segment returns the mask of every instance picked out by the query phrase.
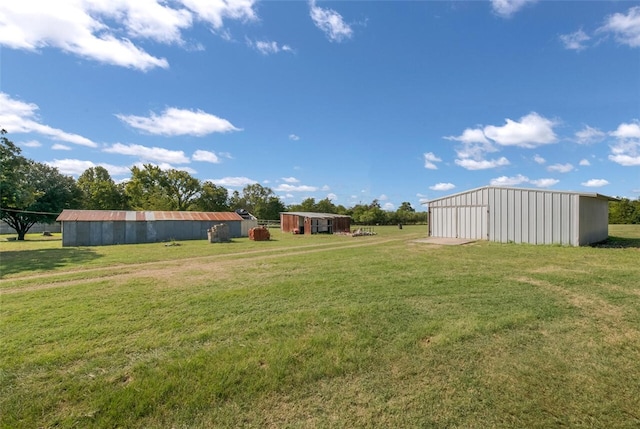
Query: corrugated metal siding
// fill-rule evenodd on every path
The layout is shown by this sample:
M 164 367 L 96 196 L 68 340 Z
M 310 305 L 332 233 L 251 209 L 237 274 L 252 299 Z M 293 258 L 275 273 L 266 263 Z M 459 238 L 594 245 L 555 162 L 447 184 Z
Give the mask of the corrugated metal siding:
M 451 237 L 475 239 L 482 238 L 504 243 L 508 242 L 538 244 L 582 245 L 604 240 L 608 235 L 608 197 L 597 194 L 581 194 L 562 191 L 554 191 L 508 188 L 487 187 L 461 193 L 429 202 L 430 222 L 430 235 L 438 237 Z
M 486 189 L 477 190 L 440 199 L 429 204 L 430 216 L 430 228 L 432 236 L 463 238 L 474 239 L 487 239 L 489 224 L 488 201 L 489 195 Z
M 224 223 L 229 226 L 229 233 L 232 238 L 247 236 L 242 234 L 242 217 L 236 213 L 190 212 L 165 212 L 151 211 L 145 212 L 123 211 L 103 211 L 65 210 L 58 218 L 62 224 L 62 246 L 85 246 L 146 243 L 174 240 L 207 239 L 207 230 L 215 224 Z

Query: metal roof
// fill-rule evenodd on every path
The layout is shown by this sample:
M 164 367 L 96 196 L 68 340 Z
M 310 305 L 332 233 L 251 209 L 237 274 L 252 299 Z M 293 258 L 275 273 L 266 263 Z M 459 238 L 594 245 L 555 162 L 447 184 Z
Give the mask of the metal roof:
M 56 220 L 57 221 L 140 221 L 242 221 L 243 219 L 240 215 L 234 212 L 202 212 L 180 211 L 133 211 L 111 210 L 63 210 Z
M 328 213 L 305 212 L 281 212 L 281 214 L 300 216 L 311 218 L 333 219 L 334 218 L 351 218 L 347 215 L 343 215 Z
M 489 186 L 484 186 L 482 187 L 476 188 L 444 196 L 420 203 L 423 205 L 436 201 L 449 198 L 454 197 L 472 192 L 478 191 L 484 189 L 494 189 L 515 190 L 528 191 L 539 192 L 554 193 L 569 194 L 589 197 L 601 199 L 605 199 L 609 201 L 620 201 L 616 198 L 596 193 L 591 193 L 570 191 L 566 191 L 543 189 L 521 188 L 511 187 Z

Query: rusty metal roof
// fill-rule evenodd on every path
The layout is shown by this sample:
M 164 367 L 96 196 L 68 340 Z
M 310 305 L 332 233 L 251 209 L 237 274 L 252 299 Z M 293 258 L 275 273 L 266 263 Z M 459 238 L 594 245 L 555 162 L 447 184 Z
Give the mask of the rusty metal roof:
M 281 212 L 281 214 L 299 216 L 311 218 L 327 219 L 344 218 L 351 218 L 347 215 L 342 215 L 330 213 L 305 212 Z
M 111 210 L 63 210 L 56 220 L 59 221 L 121 221 L 242 221 L 243 219 L 240 215 L 234 212 L 202 212 L 180 211 L 133 211 Z

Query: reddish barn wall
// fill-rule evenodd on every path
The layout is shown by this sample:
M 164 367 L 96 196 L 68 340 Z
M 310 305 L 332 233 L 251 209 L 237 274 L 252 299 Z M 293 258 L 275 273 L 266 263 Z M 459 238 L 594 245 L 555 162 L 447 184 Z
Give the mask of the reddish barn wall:
M 279 216 L 281 217 L 281 232 L 293 232 L 300 227 L 299 220 L 299 216 L 283 213 Z

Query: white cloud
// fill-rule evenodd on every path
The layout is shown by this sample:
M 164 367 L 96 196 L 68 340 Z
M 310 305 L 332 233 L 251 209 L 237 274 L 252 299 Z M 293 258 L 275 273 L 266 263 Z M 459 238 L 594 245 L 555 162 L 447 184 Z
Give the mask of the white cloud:
M 604 32 L 613 33 L 619 43 L 627 45 L 631 47 L 640 47 L 640 6 L 630 7 L 627 14 L 616 13 L 607 17 L 603 26 L 598 29 L 599 32 Z
M 497 14 L 505 18 L 508 18 L 521 9 L 526 5 L 530 3 L 533 3 L 537 0 L 491 0 L 493 10 Z
M 555 185 L 560 182 L 558 181 L 560 180 L 549 178 L 545 178 L 541 179 L 531 180 L 529 182 L 534 185 L 540 188 L 547 188 Z
M 257 183 L 257 181 L 250 179 L 246 177 L 226 177 L 219 179 L 211 179 L 210 181 L 215 184 L 219 186 L 230 187 L 243 187 L 248 185 Z
M 510 164 L 506 157 L 490 160 L 485 159 L 487 153 L 498 151 L 496 144 L 500 146 L 515 146 L 525 148 L 534 148 L 539 146 L 556 142 L 557 138 L 553 130 L 556 123 L 533 112 L 515 121 L 507 118 L 504 126 L 494 126 L 490 125 L 483 128 L 466 128 L 460 136 L 448 136 L 443 138 L 461 142 L 462 146 L 455 149 L 459 159 L 454 160 L 456 164 L 470 170 L 488 169 Z
M 278 43 L 274 41 L 251 41 L 250 39 L 246 39 L 247 45 L 260 53 L 264 55 L 276 54 L 280 52 L 293 52 L 292 48 L 287 45 L 278 45 Z
M 611 153 L 608 157 L 610 160 L 624 166 L 640 166 L 640 123 L 636 121 L 632 123 L 623 123 L 614 131 L 609 134 L 617 138 L 617 142 L 610 146 Z
M 621 154 L 608 155 L 610 156 L 608 158 L 612 161 L 624 166 L 640 166 L 640 155 L 634 155 L 636 156 L 631 155 Z
M 300 137 L 295 134 L 290 134 L 288 138 L 293 141 L 297 141 L 300 140 Z
M 49 162 L 46 164 L 58 169 L 60 173 L 67 175 L 78 176 L 88 169 L 100 166 L 105 168 L 111 176 L 121 176 L 130 174 L 130 167 L 116 166 L 102 163 L 96 164 L 91 161 L 86 161 L 74 159 L 61 159 L 63 160 L 54 159 L 54 162 Z
M 152 161 L 179 164 L 186 164 L 190 162 L 189 158 L 185 155 L 183 151 L 177 151 L 154 147 L 149 147 L 133 144 L 128 145 L 117 143 L 109 147 L 104 148 L 103 151 L 109 153 L 113 153 L 121 155 L 127 155 L 136 157 L 143 161 Z
M 546 163 L 546 160 L 542 157 L 536 154 L 533 159 L 534 159 L 535 162 L 539 164 L 543 164 Z
M 383 210 L 388 211 L 393 211 L 395 210 L 395 206 L 393 203 L 387 202 L 382 207 Z
M 541 188 L 547 188 L 553 186 L 560 181 L 556 179 L 548 178 L 536 179 L 532 180 L 525 176 L 519 174 L 516 176 L 511 177 L 503 176 L 491 180 L 490 183 L 493 186 L 515 186 L 527 183 L 533 184 L 535 186 Z
M 331 188 L 327 185 L 323 185 L 321 189 L 324 192 L 326 192 L 330 190 Z
M 640 139 L 640 123 L 636 122 L 632 123 L 624 123 L 620 124 L 616 131 L 611 132 L 610 134 L 615 137 L 619 139 Z
M 57 144 L 53 144 L 51 148 L 53 150 L 61 150 L 68 151 L 72 148 L 66 145 L 60 144 L 55 143 Z
M 217 155 L 215 153 L 208 151 L 200 150 L 196 150 L 192 156 L 192 160 L 195 161 L 214 163 L 216 164 L 221 162 Z
M 314 192 L 318 190 L 318 188 L 313 186 L 301 185 L 293 186 L 295 185 L 285 184 L 280 184 L 279 186 L 275 188 L 276 191 L 281 192 Z
M 519 122 L 507 118 L 504 126 L 486 126 L 483 133 L 490 139 L 503 146 L 516 146 L 524 148 L 534 148 L 539 146 L 556 142 L 557 138 L 553 130 L 554 122 L 533 112 L 521 118 Z
M 42 135 L 52 139 L 69 143 L 90 147 L 97 147 L 97 144 L 89 139 L 79 135 L 66 132 L 56 128 L 40 123 L 37 113 L 39 108 L 36 104 L 23 102 L 12 98 L 6 93 L 0 92 L 0 123 L 5 130 L 10 134 L 17 133 L 34 133 Z
M 381 194 L 378 198 L 379 201 L 386 201 L 388 200 L 388 196 L 384 194 Z
M 144 22 L 149 23 L 150 14 L 140 14 L 148 19 L 142 20 L 140 16 L 133 13 L 129 15 L 126 10 L 128 3 L 133 10 L 135 2 L 123 2 L 114 1 L 112 6 L 108 8 L 97 1 L 70 1 L 56 2 L 32 0 L 22 0 L 18 2 L 1 2 L 0 7 L 0 43 L 10 48 L 36 51 L 42 48 L 51 47 L 86 58 L 109 64 L 137 69 L 145 71 L 155 67 L 168 68 L 168 62 L 163 58 L 154 57 L 135 45 L 128 38 L 118 38 L 113 34 L 123 32 L 135 37 L 136 28 L 143 33 Z M 119 28 L 111 28 L 105 23 L 106 19 L 117 24 Z M 157 2 L 153 1 L 145 4 L 161 7 Z M 127 32 L 127 19 L 131 30 Z
M 567 173 L 573 170 L 574 166 L 570 163 L 562 164 L 556 163 L 558 164 L 554 164 L 547 167 L 547 170 L 550 171 L 562 173 Z
M 424 157 L 425 163 L 424 167 L 427 169 L 433 169 L 433 170 L 437 169 L 437 167 L 434 162 L 441 162 L 442 160 L 434 154 L 431 152 L 427 152 L 429 153 L 424 153 Z
M 589 126 L 585 126 L 585 128 L 575 133 L 577 143 L 582 144 L 590 144 L 597 143 L 603 140 L 606 136 L 606 134 L 597 128 L 593 128 Z
M 328 39 L 332 42 L 339 42 L 352 37 L 353 31 L 349 25 L 345 23 L 341 15 L 332 9 L 328 9 L 317 6 L 315 0 L 310 0 L 310 15 L 316 27 L 323 31 Z
M 590 166 L 591 164 L 588 159 L 583 159 L 579 161 L 579 165 L 582 166 Z
M 213 133 L 223 133 L 240 130 L 226 120 L 200 110 L 195 111 L 175 108 L 166 108 L 160 116 L 152 112 L 149 117 L 144 117 L 140 116 L 116 114 L 116 117 L 134 128 L 156 135 L 172 136 L 185 135 L 202 136 Z
M 455 188 L 455 185 L 451 183 L 436 183 L 438 184 L 429 187 L 429 189 L 436 191 L 445 191 L 450 190 Z
M 338 196 L 334 193 L 331 193 L 327 194 L 326 198 L 331 201 L 335 201 L 338 200 Z
M 603 179 L 592 179 L 585 182 L 582 182 L 581 185 L 588 187 L 600 187 L 608 185 L 609 183 L 607 180 Z
M 20 146 L 28 147 L 33 148 L 41 147 L 42 145 L 41 143 L 35 140 L 32 140 L 28 141 L 19 143 Z
M 282 180 L 287 183 L 299 183 L 299 180 L 297 178 L 293 177 L 284 177 L 280 180 Z
M 471 170 L 480 170 L 494 168 L 501 166 L 509 165 L 510 163 L 507 158 L 503 157 L 498 159 L 488 160 L 477 160 L 468 158 L 460 159 L 456 159 L 455 162 L 458 165 L 466 169 Z
M 520 174 L 512 177 L 502 176 L 490 180 L 490 185 L 495 186 L 514 186 L 529 182 L 529 178 Z
M 445 137 L 446 139 L 459 141 L 463 143 L 470 144 L 474 144 L 479 143 L 485 145 L 490 145 L 490 143 L 487 139 L 482 129 L 472 129 L 468 128 L 463 131 L 462 135 L 458 136 L 451 136 Z
M 160 0 L 84 0 L 62 1 L 21 0 L 0 2 L 0 44 L 10 48 L 34 51 L 44 48 L 52 48 L 103 63 L 146 71 L 157 67 L 168 68 L 168 61 L 148 53 L 137 44 L 139 40 L 151 40 L 159 43 L 185 45 L 181 32 L 192 27 L 195 21 L 208 22 L 223 38 L 227 33 L 223 27 L 224 20 L 250 21 L 257 19 L 253 8 L 255 0 L 178 0 L 171 2 Z
M 566 49 L 580 51 L 586 49 L 585 41 L 586 42 L 591 38 L 582 30 L 575 31 L 576 32 L 559 36 Z
M 211 24 L 215 30 L 222 29 L 225 19 L 244 21 L 254 21 L 258 19 L 253 7 L 256 1 L 252 0 L 180 0 L 181 3 L 197 15 L 198 19 L 205 21 Z

